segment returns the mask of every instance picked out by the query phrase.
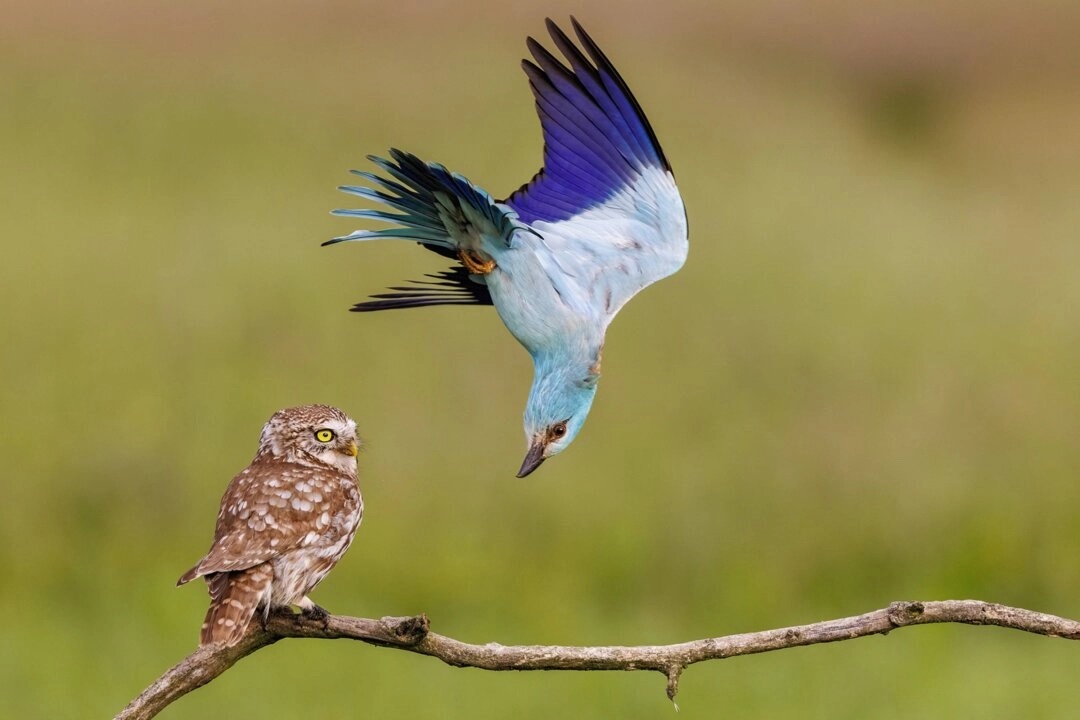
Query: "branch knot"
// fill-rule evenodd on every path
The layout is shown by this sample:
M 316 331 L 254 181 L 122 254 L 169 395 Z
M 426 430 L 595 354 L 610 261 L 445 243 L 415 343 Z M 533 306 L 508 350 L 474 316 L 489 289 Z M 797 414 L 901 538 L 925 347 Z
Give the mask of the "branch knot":
M 417 645 L 427 637 L 430 629 L 430 622 L 425 613 L 417 616 L 399 617 L 386 616 L 379 620 L 389 635 L 398 640 L 401 645 L 410 646 Z
M 925 607 L 924 603 L 915 601 L 898 601 L 890 604 L 887 609 L 887 616 L 890 623 L 893 628 L 897 628 L 919 623 L 922 618 L 925 611 Z

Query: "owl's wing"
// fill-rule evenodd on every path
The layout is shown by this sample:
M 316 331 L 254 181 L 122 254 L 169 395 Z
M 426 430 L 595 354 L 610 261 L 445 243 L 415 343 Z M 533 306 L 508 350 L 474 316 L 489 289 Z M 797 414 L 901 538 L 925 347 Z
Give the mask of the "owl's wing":
M 178 585 L 208 574 L 240 571 L 258 565 L 291 550 L 315 542 L 327 532 L 336 532 L 334 525 L 340 524 L 343 509 L 359 503 L 359 495 L 350 498 L 346 485 L 334 471 L 269 460 L 254 463 L 234 478 L 223 497 L 211 549 L 199 563 L 180 578 Z

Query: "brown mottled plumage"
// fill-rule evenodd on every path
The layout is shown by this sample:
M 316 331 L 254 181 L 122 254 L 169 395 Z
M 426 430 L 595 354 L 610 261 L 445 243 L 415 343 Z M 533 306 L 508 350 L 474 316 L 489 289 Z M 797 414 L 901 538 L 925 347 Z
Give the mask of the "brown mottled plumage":
M 263 427 L 258 451 L 250 465 L 233 478 L 222 499 L 213 542 L 208 554 L 178 580 L 178 586 L 198 577 L 205 577 L 212 601 L 201 630 L 201 645 L 215 642 L 231 646 L 241 639 L 259 609 L 266 615 L 272 608 L 296 605 L 309 614 L 325 613 L 306 596 L 337 563 L 351 543 L 362 516 L 363 504 L 357 481 L 356 455 L 358 446 L 355 422 L 341 411 L 327 405 L 310 405 L 277 411 Z

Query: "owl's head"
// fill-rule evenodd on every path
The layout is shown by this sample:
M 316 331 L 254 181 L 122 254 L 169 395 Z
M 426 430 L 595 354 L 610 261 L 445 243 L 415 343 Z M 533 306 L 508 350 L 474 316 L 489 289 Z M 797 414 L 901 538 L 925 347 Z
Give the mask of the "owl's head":
M 280 410 L 272 415 L 262 430 L 257 457 L 268 456 L 284 461 L 307 465 L 319 464 L 328 465 L 353 476 L 357 472 L 356 457 L 360 443 L 356 433 L 356 423 L 339 409 L 325 405 L 307 405 Z

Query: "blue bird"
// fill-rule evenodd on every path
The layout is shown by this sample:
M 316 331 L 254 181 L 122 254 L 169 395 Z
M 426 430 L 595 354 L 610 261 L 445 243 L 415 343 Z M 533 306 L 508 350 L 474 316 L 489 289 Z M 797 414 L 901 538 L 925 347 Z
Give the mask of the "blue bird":
M 398 212 L 370 209 L 333 210 L 333 214 L 394 223 L 396 228 L 358 231 L 323 243 L 406 238 L 457 262 L 452 268 L 382 294 L 352 308 L 360 312 L 439 305 L 493 305 L 511 334 L 529 351 L 534 363 L 534 378 L 523 417 L 528 450 L 517 476 L 525 477 L 547 458 L 566 449 L 579 433 L 595 398 L 607 326 L 627 301 L 645 287 L 681 269 L 688 251 L 687 223 L 684 207 L 670 166 L 645 115 L 615 67 L 575 19 L 571 19 L 580 47 L 549 19 L 546 27 L 567 65 L 530 37 L 526 42 L 535 62 L 522 60 L 536 103 L 544 140 L 544 167 L 527 183 L 501 202 L 462 176 L 393 148 L 388 159 L 368 156 L 386 175 L 353 170 L 375 186 L 342 186 L 341 191 L 386 205 Z

